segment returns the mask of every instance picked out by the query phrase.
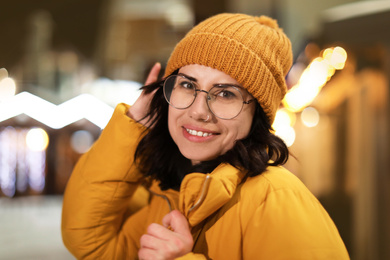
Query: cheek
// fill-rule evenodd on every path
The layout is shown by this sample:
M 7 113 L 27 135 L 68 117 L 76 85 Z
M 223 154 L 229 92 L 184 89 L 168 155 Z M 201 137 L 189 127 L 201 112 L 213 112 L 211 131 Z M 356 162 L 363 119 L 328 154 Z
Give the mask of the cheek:
M 246 138 L 248 135 L 250 131 L 251 126 L 251 122 L 241 122 L 243 123 L 238 126 L 236 140 L 240 140 Z
M 255 113 L 255 108 L 254 104 L 250 104 L 250 105 L 247 109 L 243 115 L 244 115 L 242 123 L 241 132 L 240 131 L 241 138 L 239 139 L 243 139 L 249 135 L 252 125 Z
M 224 152 L 228 151 L 229 150 L 234 146 L 236 141 L 239 140 L 243 139 L 247 137 L 250 131 L 251 125 L 252 120 L 246 119 L 248 120 L 240 120 L 236 122 L 231 122 L 231 124 L 225 126 L 227 133 L 226 137 L 222 145 L 224 148 Z
M 247 137 L 250 131 L 252 125 L 253 119 L 253 114 L 251 113 L 247 113 L 249 114 L 245 114 L 245 115 L 238 123 L 237 129 L 238 128 L 237 132 L 237 136 L 236 140 L 238 140 L 243 139 Z

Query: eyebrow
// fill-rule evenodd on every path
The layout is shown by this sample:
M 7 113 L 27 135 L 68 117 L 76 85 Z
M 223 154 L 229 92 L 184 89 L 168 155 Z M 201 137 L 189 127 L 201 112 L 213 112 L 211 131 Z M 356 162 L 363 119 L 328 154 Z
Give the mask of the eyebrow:
M 178 73 L 178 75 L 182 76 L 192 81 L 197 82 L 197 79 L 188 75 L 187 75 L 183 73 Z
M 213 84 L 213 86 L 233 86 L 242 90 L 247 90 L 242 86 L 237 84 L 227 83 L 216 83 L 218 84 Z M 178 73 L 178 75 L 182 76 L 194 82 L 198 82 L 196 78 L 190 76 L 183 73 Z

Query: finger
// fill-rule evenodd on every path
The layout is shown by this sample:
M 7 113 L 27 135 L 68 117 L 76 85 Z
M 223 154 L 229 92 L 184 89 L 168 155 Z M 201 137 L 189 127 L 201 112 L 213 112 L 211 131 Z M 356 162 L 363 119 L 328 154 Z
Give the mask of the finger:
M 143 248 L 153 249 L 155 250 L 163 246 L 163 242 L 164 243 L 166 242 L 160 238 L 154 236 L 150 234 L 145 234 L 141 236 L 140 241 L 140 247 Z
M 177 210 L 173 210 L 163 218 L 162 223 L 164 227 L 169 227 L 175 232 L 185 235 L 191 235 L 188 222 L 184 215 L 179 211 Z
M 193 239 L 189 227 L 188 223 L 186 219 L 180 212 L 176 210 L 166 215 L 163 219 L 163 223 L 165 227 L 161 225 L 154 223 L 150 224 L 147 229 L 147 234 L 142 236 L 141 247 L 143 246 L 144 248 L 151 247 L 154 251 L 158 252 L 158 255 L 164 257 L 164 259 L 172 259 L 181 256 L 190 252 L 193 246 Z M 168 229 L 169 226 L 172 226 L 172 230 Z
M 146 248 L 141 248 L 138 252 L 138 257 L 140 260 L 144 260 L 152 259 L 156 260 L 157 259 L 162 259 L 158 252 L 152 249 Z
M 148 76 L 145 82 L 145 85 L 148 85 L 156 81 L 157 81 L 159 73 L 161 69 L 161 64 L 157 62 L 158 63 L 155 63 L 148 75 Z
M 167 240 L 167 239 L 172 231 L 165 227 L 161 225 L 154 223 L 153 223 L 149 225 L 147 229 L 147 234 L 154 237 L 159 238 L 157 239 Z
M 178 239 L 177 239 L 174 233 L 161 226 L 165 230 L 170 233 L 163 238 L 160 238 L 149 234 L 145 234 L 141 236 L 140 241 L 140 248 L 139 255 L 141 255 L 143 259 L 153 259 L 157 259 L 156 256 L 158 256 L 162 259 L 173 259 L 175 255 L 176 255 L 184 248 L 179 246 L 183 243 Z M 146 254 L 152 255 L 155 257 L 148 258 L 146 256 Z M 141 249 L 145 249 L 142 252 Z

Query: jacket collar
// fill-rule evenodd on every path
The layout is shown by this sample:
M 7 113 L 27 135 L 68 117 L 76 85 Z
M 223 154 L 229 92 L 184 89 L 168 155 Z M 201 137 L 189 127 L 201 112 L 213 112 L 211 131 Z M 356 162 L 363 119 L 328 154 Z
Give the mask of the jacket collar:
M 244 176 L 242 172 L 236 168 L 228 164 L 220 164 L 211 174 L 195 173 L 187 175 L 182 182 L 179 197 L 179 209 L 187 218 L 191 226 L 195 226 L 212 214 L 231 199 Z
M 173 190 L 161 191 L 157 182 L 153 183 L 149 190 L 155 195 L 162 197 L 167 201 L 170 210 L 177 209 L 182 212 L 189 222 L 190 226 L 194 227 L 221 207 L 233 197 L 237 187 L 244 177 L 244 173 L 229 164 L 220 164 L 211 174 L 197 173 L 193 173 L 186 175 L 181 184 L 180 193 Z

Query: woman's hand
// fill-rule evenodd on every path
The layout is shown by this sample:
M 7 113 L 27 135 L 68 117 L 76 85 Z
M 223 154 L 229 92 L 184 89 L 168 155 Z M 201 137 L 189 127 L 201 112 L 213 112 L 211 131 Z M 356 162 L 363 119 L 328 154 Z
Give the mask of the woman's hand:
M 162 219 L 163 225 L 156 224 L 154 223 L 149 226 L 147 230 L 147 234 L 143 235 L 140 240 L 141 247 L 138 253 L 139 259 L 162 259 L 164 260 L 177 258 L 191 252 L 193 245 L 193 240 L 187 219 L 177 210 L 173 210 Z
M 130 108 L 128 111 L 127 115 L 133 119 L 148 127 L 149 126 L 145 124 L 148 122 L 148 118 L 144 118 L 146 115 L 148 111 L 150 104 L 151 101 L 155 93 L 155 91 L 146 95 L 143 90 L 140 96 Z M 152 68 L 145 82 L 145 85 L 147 85 L 157 81 L 159 73 L 161 69 L 161 65 L 160 63 L 156 63 Z

